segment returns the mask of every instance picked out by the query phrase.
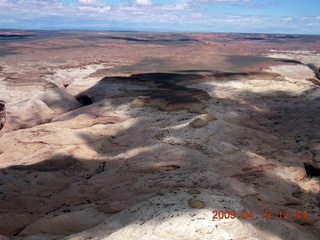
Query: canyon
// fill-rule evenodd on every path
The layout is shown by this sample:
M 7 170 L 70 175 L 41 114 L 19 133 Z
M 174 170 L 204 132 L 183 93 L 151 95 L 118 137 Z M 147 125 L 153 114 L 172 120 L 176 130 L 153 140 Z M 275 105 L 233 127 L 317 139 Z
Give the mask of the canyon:
M 222 239 L 316 239 L 320 239 L 320 76 L 320 35 L 201 33 L 110 32 L 98 31 L 34 31 L 0 30 L 0 239 L 79 239 Z

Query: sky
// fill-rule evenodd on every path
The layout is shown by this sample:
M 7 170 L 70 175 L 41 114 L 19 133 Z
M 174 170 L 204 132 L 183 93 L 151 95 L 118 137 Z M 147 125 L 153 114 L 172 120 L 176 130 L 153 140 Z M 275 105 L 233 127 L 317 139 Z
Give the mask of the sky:
M 275 33 L 298 34 L 320 34 L 320 0 L 193 0 L 116 0 L 0 0 L 0 29 L 28 29 L 51 30 L 69 29 L 86 30 L 125 30 L 148 31 L 170 31 L 193 32 L 231 32 L 254 33 Z

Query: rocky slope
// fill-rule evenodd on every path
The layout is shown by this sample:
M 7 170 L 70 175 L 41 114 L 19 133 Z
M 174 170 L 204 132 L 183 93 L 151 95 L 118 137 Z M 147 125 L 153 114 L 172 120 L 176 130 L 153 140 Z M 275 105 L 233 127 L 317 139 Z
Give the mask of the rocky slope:
M 265 62 L 257 67 L 244 68 L 240 71 L 190 70 L 151 72 L 152 65 L 143 73 L 107 72 L 113 66 L 109 63 L 89 63 L 67 67 L 55 66 L 49 72 L 40 69 L 41 75 L 35 80 L 11 71 L 15 67 L 8 57 L 1 71 L 0 119 L 2 125 L 0 143 L 0 227 L 1 239 L 225 239 L 320 239 L 320 179 L 306 171 L 305 164 L 320 168 L 320 147 L 319 108 L 320 92 L 316 73 L 308 64 L 320 67 L 320 55 L 314 52 L 281 52 L 281 57 L 270 51 L 268 57 L 279 59 L 293 59 L 297 62 Z M 86 96 L 93 100 L 91 105 L 83 106 L 75 99 L 80 96 Z M 33 70 L 24 65 L 23 69 L 30 74 Z

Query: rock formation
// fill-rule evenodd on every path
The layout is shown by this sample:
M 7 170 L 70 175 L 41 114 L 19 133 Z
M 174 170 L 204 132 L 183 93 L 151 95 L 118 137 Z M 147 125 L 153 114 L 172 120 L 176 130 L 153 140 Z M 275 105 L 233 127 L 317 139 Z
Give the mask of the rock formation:
M 79 103 L 84 106 L 90 105 L 91 104 L 95 102 L 94 98 L 93 97 L 89 97 L 86 95 L 79 95 L 81 96 L 77 96 L 76 98 Z
M 5 43 L 8 49 L 15 48 L 21 54 L 2 56 L 0 118 L 2 126 L 0 140 L 0 239 L 160 239 L 320 239 L 320 180 L 318 176 L 320 157 L 319 101 L 320 93 L 315 72 L 306 65 L 311 63 L 320 68 L 320 53 L 306 50 L 315 46 L 312 42 L 301 45 L 303 52 L 290 51 L 298 46 L 296 42 L 286 45 L 275 45 L 283 50 L 269 51 L 274 45 L 253 45 L 251 40 L 235 40 L 232 34 L 189 34 L 187 38 L 196 39 L 183 44 L 132 42 L 130 46 L 124 40 L 120 41 L 111 34 L 118 34 L 123 40 L 127 33 L 71 33 L 59 35 L 59 42 L 52 37 L 38 39 L 38 44 L 29 41 Z M 236 53 L 241 60 L 249 57 L 239 50 L 259 52 L 259 63 L 237 64 L 228 60 Z M 84 44 L 85 53 L 72 46 L 74 42 Z M 68 51 L 48 48 L 42 46 L 68 47 Z M 144 37 L 158 38 L 163 36 L 147 32 Z M 225 51 L 221 54 L 221 48 L 226 42 Z M 62 40 L 72 45 L 65 46 Z M 31 53 L 29 46 L 36 48 Z M 85 36 L 88 42 L 82 43 Z
M 6 120 L 5 113 L 5 104 L 1 99 L 0 102 L 0 130 L 3 128 Z

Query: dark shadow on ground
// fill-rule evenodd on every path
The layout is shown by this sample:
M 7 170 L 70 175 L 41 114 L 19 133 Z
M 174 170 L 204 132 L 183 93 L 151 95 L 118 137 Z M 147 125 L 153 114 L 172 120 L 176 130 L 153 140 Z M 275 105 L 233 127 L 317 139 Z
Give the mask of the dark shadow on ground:
M 12 41 L 10 40 L 26 39 L 26 38 L 34 36 L 33 34 L 26 34 L 28 35 L 20 34 L 0 34 L 0 40 L 8 40 Z
M 104 38 L 115 40 L 124 40 L 130 42 L 140 42 L 145 43 L 162 44 L 178 42 L 199 42 L 199 40 L 190 38 L 169 39 L 145 39 L 129 37 L 108 36 Z
M 101 39 L 116 40 L 116 41 L 120 40 L 125 41 L 129 43 L 154 44 L 188 44 L 197 42 L 201 42 L 199 40 L 188 35 L 183 34 L 179 33 L 171 33 L 169 34 L 161 33 L 143 32 L 145 33 L 139 32 L 125 32 L 107 31 L 109 32 L 104 32 L 104 34 L 99 36 L 94 35 L 88 36 L 83 37 L 82 39 L 91 41 L 96 39 L 97 40 Z

